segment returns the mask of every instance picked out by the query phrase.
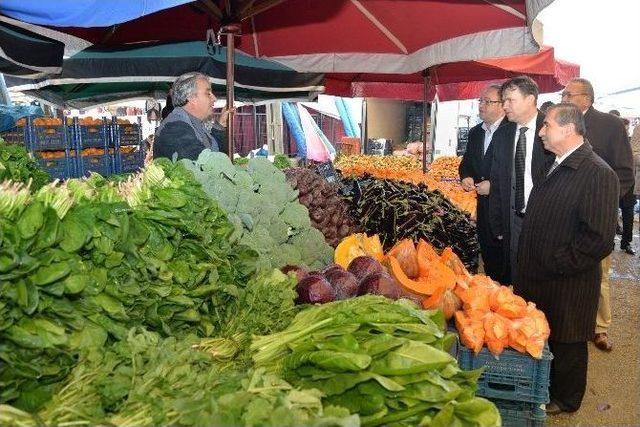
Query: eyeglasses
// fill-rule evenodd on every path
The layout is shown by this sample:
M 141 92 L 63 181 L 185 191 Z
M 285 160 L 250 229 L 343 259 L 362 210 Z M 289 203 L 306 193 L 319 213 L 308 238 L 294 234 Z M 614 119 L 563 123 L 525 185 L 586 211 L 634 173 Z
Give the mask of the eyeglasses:
M 485 99 L 482 98 L 477 100 L 480 105 L 485 104 L 500 104 L 503 102 L 499 100 L 497 101 L 486 99 Z
M 561 98 L 570 98 L 578 96 L 585 96 L 588 94 L 584 93 L 578 93 L 562 92 L 561 94 Z

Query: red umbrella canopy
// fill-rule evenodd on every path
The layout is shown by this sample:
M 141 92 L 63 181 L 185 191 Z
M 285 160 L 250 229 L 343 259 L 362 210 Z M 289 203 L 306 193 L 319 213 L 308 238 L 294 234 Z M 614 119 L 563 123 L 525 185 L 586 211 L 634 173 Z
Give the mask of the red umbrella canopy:
M 428 99 L 432 100 L 436 92 L 441 101 L 477 98 L 485 86 L 491 83 L 499 83 L 514 76 L 526 74 L 533 78 L 538 84 L 541 92 L 546 93 L 559 91 L 572 79 L 580 75 L 579 65 L 555 59 L 553 47 L 543 47 L 538 53 L 530 55 L 521 55 L 505 58 L 496 58 L 474 61 L 457 62 L 439 65 L 429 69 L 430 83 Z M 424 100 L 424 78 L 422 73 L 403 75 L 340 73 L 326 74 L 325 89 L 326 94 L 350 97 L 372 97 L 405 100 Z
M 223 24 L 240 24 L 242 33 L 236 41 L 237 48 L 250 55 L 274 59 L 298 71 L 333 72 L 415 73 L 434 65 L 449 62 L 511 55 L 538 50 L 530 26 L 537 14 L 554 0 L 261 0 L 201 0 L 161 11 L 108 28 L 67 28 L 63 31 L 102 46 L 117 46 L 144 41 L 184 41 L 204 39 L 208 29 L 218 31 Z

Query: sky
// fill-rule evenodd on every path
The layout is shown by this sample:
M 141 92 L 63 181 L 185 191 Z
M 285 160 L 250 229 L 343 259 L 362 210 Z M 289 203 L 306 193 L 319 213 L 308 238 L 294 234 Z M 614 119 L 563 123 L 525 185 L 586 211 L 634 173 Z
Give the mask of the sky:
M 590 80 L 594 86 L 597 98 L 622 90 L 640 86 L 640 0 L 556 0 L 537 17 L 544 25 L 544 44 L 555 47 L 555 57 L 577 63 L 581 66 L 581 76 Z M 599 104 L 622 108 L 631 107 L 640 113 L 640 90 L 632 94 L 601 98 Z

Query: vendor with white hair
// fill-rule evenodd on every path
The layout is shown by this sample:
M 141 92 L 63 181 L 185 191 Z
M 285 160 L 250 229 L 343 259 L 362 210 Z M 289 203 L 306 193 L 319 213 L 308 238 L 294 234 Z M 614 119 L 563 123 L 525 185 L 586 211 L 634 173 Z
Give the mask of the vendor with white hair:
M 179 76 L 174 83 L 172 89 L 172 98 L 174 109 L 162 122 L 156 131 L 154 147 L 154 158 L 164 157 L 171 158 L 176 154 L 178 159 L 184 158 L 195 160 L 204 149 L 227 152 L 227 147 L 225 131 L 228 121 L 229 111 L 225 108 L 215 124 L 212 131 L 208 131 L 205 122 L 211 118 L 216 97 L 213 93 L 207 76 L 197 71 Z

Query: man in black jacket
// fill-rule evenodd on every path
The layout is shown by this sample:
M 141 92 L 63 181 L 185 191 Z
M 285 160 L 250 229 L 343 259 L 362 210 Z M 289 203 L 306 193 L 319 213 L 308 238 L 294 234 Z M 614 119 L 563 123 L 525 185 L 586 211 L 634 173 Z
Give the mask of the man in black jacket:
M 489 181 L 493 149 L 492 138 L 495 131 L 501 126 L 507 123 L 500 95 L 500 85 L 493 84 L 486 87 L 482 92 L 479 101 L 479 115 L 482 122 L 475 126 L 469 131 L 467 148 L 459 167 L 459 174 L 462 186 L 467 191 L 477 190 L 477 233 L 480 246 L 485 274 L 501 283 L 505 283 L 504 258 L 502 243 L 490 234 L 488 218 L 488 197 L 490 190 L 490 185 Z
M 228 109 L 224 109 L 217 123 L 214 124 L 214 132 L 207 130 L 205 121 L 211 118 L 216 97 L 212 92 L 210 83 L 206 75 L 196 72 L 180 75 L 173 84 L 171 94 L 174 109 L 166 117 L 156 131 L 156 136 L 154 144 L 154 158 L 164 157 L 171 158 L 176 154 L 178 159 L 183 158 L 195 160 L 204 149 L 227 152 L 224 130 L 229 116 Z
M 544 175 L 546 157 L 551 153 L 545 153 L 539 133 L 544 117 L 537 109 L 538 88 L 536 83 L 527 76 L 513 78 L 503 84 L 501 92 L 504 110 L 510 123 L 500 127 L 494 134 L 492 142 L 494 146 L 490 179 L 489 208 L 489 225 L 493 237 L 502 241 L 505 253 L 504 266 L 508 283 L 512 283 L 516 270 L 518 243 L 522 223 L 525 216 L 527 201 L 532 188 Z
M 591 339 L 597 310 L 601 276 L 600 262 L 612 251 L 617 217 L 618 181 L 614 172 L 593 150 L 584 137 L 585 127 L 581 111 L 572 104 L 563 103 L 549 108 L 540 132 L 545 148 L 555 155 L 546 173 L 534 187 L 529 197 L 520 240 L 517 277 L 513 290 L 525 299 L 533 302 L 545 313 L 550 325 L 549 344 L 554 355 L 551 367 L 550 402 L 546 413 L 573 412 L 579 409 L 586 389 L 588 358 L 587 342 Z
M 583 112 L 586 129 L 586 138 L 593 147 L 593 151 L 605 161 L 616 173 L 619 180 L 619 199 L 627 201 L 628 195 L 633 193 L 634 179 L 632 150 L 623 123 L 617 116 L 601 112 L 593 108 L 594 96 L 594 88 L 587 79 L 573 79 L 566 87 L 562 94 L 562 102 L 571 102 Z M 598 313 L 595 328 L 594 342 L 598 348 L 604 351 L 611 351 L 612 347 L 607 332 L 612 320 L 609 292 L 609 271 L 612 259 L 608 257 L 602 261 L 602 278 L 600 299 Z M 629 241 L 622 240 L 621 248 L 629 253 L 634 254 Z M 631 214 L 631 223 L 634 218 Z

